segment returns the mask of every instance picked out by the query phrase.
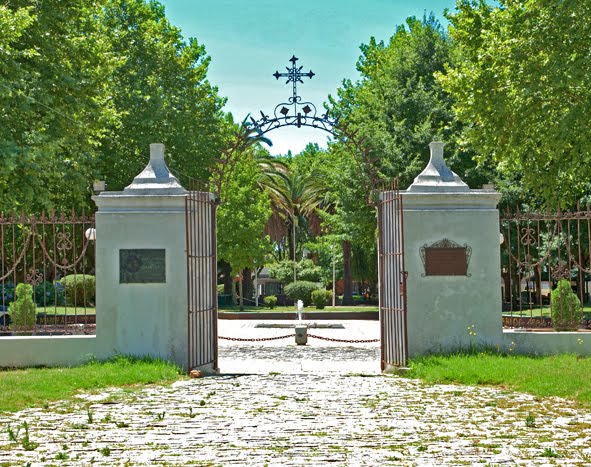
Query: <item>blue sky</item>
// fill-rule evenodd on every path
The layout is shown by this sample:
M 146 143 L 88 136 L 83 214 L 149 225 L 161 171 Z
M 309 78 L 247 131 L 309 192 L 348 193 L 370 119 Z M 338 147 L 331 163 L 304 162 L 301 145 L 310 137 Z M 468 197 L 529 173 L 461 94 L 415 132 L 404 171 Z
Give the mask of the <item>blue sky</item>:
M 294 53 L 305 71 L 313 70 L 315 76 L 298 85 L 298 94 L 305 100 L 313 101 L 320 110 L 329 93 L 335 95 L 337 88 L 345 77 L 354 80 L 359 76 L 354 66 L 360 54 L 359 45 L 368 42 L 371 36 L 387 41 L 398 25 L 403 23 L 408 16 L 422 17 L 425 12 L 433 12 L 443 22 L 444 8 L 454 9 L 455 0 L 298 0 L 291 2 L 272 0 L 160 0 L 165 7 L 167 16 L 173 24 L 181 28 L 185 37 L 196 37 L 205 47 L 212 60 L 208 74 L 209 80 L 219 88 L 220 94 L 228 99 L 225 110 L 233 113 L 235 121 L 240 121 L 249 113 L 258 116 L 261 109 L 270 114 L 277 104 L 286 100 L 291 94 L 291 85 L 286 85 L 284 79 L 277 80 L 271 75 L 277 70 L 283 73 Z M 271 131 L 268 135 L 273 141 L 272 153 L 300 152 L 310 141 L 326 146 L 327 134 L 319 130 L 288 128 Z

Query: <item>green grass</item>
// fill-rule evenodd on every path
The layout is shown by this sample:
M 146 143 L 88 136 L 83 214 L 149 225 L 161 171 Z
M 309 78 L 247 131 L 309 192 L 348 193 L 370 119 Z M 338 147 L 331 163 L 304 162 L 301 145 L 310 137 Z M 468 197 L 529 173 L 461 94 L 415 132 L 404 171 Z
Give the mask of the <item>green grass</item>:
M 85 308 L 80 306 L 76 307 L 70 306 L 59 306 L 55 307 L 51 306 L 44 307 L 37 307 L 37 313 L 45 313 L 48 315 L 68 315 L 72 316 L 77 315 L 95 315 L 97 310 L 93 307 L 89 307 Z
M 37 368 L 4 370 L 0 370 L 0 413 L 17 411 L 29 407 L 41 407 L 52 401 L 70 399 L 79 392 L 99 390 L 109 387 L 121 387 L 157 383 L 166 383 L 178 380 L 182 371 L 173 364 L 157 360 L 119 356 L 104 362 L 91 362 L 80 366 L 67 368 Z
M 541 307 L 538 305 L 532 305 L 532 308 L 530 309 L 529 305 L 524 304 L 522 310 L 517 309 L 512 312 L 508 311 L 503 311 L 503 316 L 511 317 L 509 316 L 517 317 L 521 316 L 526 317 L 531 317 L 529 316 L 537 317 L 541 316 L 550 317 L 551 315 L 551 308 L 548 304 Z M 585 305 L 583 308 L 584 318 L 587 319 L 591 319 L 591 306 Z
M 334 309 L 330 304 L 323 309 L 317 309 L 313 306 L 305 307 L 303 311 L 304 313 L 311 312 L 330 312 L 334 311 L 338 312 L 349 311 L 361 312 L 370 311 L 379 311 L 377 306 L 364 305 L 344 306 L 336 306 Z M 262 306 L 257 307 L 244 305 L 244 312 L 279 312 L 283 313 L 296 312 L 295 306 L 276 306 L 272 309 Z M 220 306 L 218 311 L 231 311 L 236 312 L 240 311 L 238 306 Z
M 591 358 L 565 354 L 547 357 L 534 357 L 511 355 L 504 355 L 484 352 L 471 354 L 459 354 L 443 356 L 428 356 L 411 360 L 409 372 L 404 375 L 411 378 L 419 378 L 432 383 L 457 383 L 469 385 L 491 385 L 528 393 L 538 396 L 557 396 L 574 400 L 586 406 L 591 406 L 591 386 L 588 381 L 591 370 Z

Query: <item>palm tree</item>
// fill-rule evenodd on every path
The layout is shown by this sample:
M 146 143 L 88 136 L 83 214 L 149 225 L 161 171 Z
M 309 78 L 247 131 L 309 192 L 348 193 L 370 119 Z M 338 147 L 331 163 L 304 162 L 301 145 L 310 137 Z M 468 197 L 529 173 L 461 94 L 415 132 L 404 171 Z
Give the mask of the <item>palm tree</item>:
M 296 231 L 299 220 L 315 218 L 317 210 L 321 208 L 326 199 L 327 190 L 325 185 L 317 173 L 303 174 L 290 170 L 288 166 L 282 162 L 266 157 L 259 162 L 263 171 L 260 183 L 269 194 L 273 206 L 274 212 L 271 222 L 282 220 L 291 233 L 291 239 L 288 238 L 288 249 L 294 262 L 294 283 L 297 279 L 296 266 Z

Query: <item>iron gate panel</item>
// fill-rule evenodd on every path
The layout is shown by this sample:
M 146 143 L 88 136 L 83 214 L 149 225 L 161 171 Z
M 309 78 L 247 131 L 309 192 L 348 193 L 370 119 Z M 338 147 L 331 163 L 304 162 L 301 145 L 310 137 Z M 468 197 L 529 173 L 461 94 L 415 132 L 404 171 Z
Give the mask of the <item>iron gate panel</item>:
M 188 320 L 188 370 L 203 367 L 211 367 L 215 372 L 218 368 L 217 309 L 217 270 L 216 215 L 217 203 L 213 194 L 206 191 L 191 191 L 186 198 L 186 240 L 187 262 Z
M 406 290 L 406 275 L 404 264 L 403 220 L 402 207 L 402 199 L 396 183 L 392 190 L 383 191 L 379 192 L 378 211 L 378 227 L 379 237 L 378 241 L 379 269 L 379 308 L 381 335 L 381 367 L 383 371 L 390 367 L 403 367 L 407 365 L 408 353 L 407 325 Z

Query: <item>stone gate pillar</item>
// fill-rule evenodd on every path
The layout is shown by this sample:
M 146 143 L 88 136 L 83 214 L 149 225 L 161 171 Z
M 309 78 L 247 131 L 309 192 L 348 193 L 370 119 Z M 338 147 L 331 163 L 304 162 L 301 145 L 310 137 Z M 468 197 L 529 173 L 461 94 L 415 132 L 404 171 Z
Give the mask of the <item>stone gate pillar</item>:
M 403 193 L 404 248 L 407 277 L 408 343 L 410 357 L 427 353 L 446 351 L 478 345 L 496 345 L 501 343 L 502 337 L 499 215 L 496 207 L 501 195 L 491 189 L 471 190 L 460 178 L 447 167 L 443 159 L 443 142 L 431 142 L 431 157 L 428 165 L 407 190 Z
M 161 358 L 175 362 L 183 368 L 187 367 L 187 272 L 185 206 L 186 191 L 169 171 L 164 160 L 164 144 L 150 144 L 150 161 L 143 171 L 121 192 L 104 192 L 93 198 L 98 208 L 96 215 L 96 271 L 97 339 L 104 358 L 117 353 Z

